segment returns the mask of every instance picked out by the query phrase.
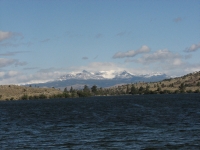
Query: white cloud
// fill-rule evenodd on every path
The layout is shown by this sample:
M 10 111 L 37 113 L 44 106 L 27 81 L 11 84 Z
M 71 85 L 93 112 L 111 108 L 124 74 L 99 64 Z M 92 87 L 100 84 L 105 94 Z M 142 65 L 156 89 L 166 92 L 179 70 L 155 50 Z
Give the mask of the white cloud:
M 27 64 L 26 62 L 20 62 L 19 60 L 13 59 L 0 58 L 0 68 L 6 67 L 14 64 L 16 67 L 19 66 L 23 66 Z
M 5 72 L 0 72 L 0 78 L 3 78 L 5 76 Z
M 17 62 L 16 61 L 15 59 L 10 59 L 0 58 L 0 68 L 8 66 L 13 64 Z
M 199 63 L 197 64 L 183 63 L 183 64 L 177 67 L 172 70 L 170 70 L 170 69 L 165 72 L 169 75 L 176 76 L 181 76 L 185 75 L 189 73 L 194 73 L 192 72 L 200 71 L 200 65 Z
M 0 83 L 3 84 L 27 84 L 42 83 L 50 81 L 52 81 L 65 74 L 66 74 L 66 72 L 62 72 L 61 70 L 53 68 L 49 68 L 47 69 L 43 69 L 36 72 L 32 74 L 27 74 L 17 71 L 12 70 L 10 71 L 0 71 Z
M 13 70 L 10 71 L 6 74 L 10 77 L 13 77 L 19 74 L 21 74 L 17 71 L 11 71 Z
M 110 78 L 114 77 L 114 73 L 117 72 L 126 70 L 127 71 L 131 73 L 136 75 L 145 74 L 156 72 L 165 73 L 168 75 L 173 75 L 177 76 L 186 74 L 191 72 L 200 70 L 200 64 L 192 64 L 184 63 L 181 58 L 178 54 L 172 54 L 174 53 L 171 54 L 172 58 L 173 59 L 166 60 L 168 59 L 157 59 L 157 65 L 153 65 L 153 68 L 151 65 L 152 63 L 146 65 L 128 66 L 130 67 L 126 66 L 128 64 L 118 64 L 110 62 L 92 62 L 85 66 L 76 66 L 69 68 L 52 68 L 42 69 L 36 72 L 31 74 L 27 74 L 25 70 L 25 72 L 21 72 L 13 70 L 7 71 L 0 71 L 0 83 L 3 84 L 29 84 L 42 83 L 55 80 L 59 77 L 68 73 L 78 73 L 84 71 L 82 70 L 86 70 L 90 72 L 99 72 L 104 73 L 104 77 L 109 78 Z M 170 54 L 166 56 L 169 58 Z M 164 52 L 166 53 L 172 53 L 170 52 Z M 155 55 L 154 53 L 151 55 Z M 154 52 L 157 53 L 159 52 Z M 38 68 L 33 68 L 36 69 Z
M 85 70 L 92 71 L 105 71 L 114 70 L 118 71 L 119 70 L 123 70 L 122 68 L 124 67 L 121 65 L 110 62 L 93 62 L 91 63 L 90 63 L 86 66 L 84 66 L 78 67 L 78 72 L 79 71 Z M 77 67 L 73 67 L 74 69 L 77 68 Z
M 151 54 L 146 54 L 141 57 L 137 59 L 129 60 L 126 61 L 130 62 L 134 62 L 139 63 L 141 71 L 142 72 L 159 72 L 164 73 L 168 75 L 175 76 L 181 76 L 195 71 L 199 71 L 200 69 L 200 64 L 189 64 L 191 63 L 185 61 L 188 59 L 188 58 L 177 53 L 174 53 L 166 49 L 162 50 L 159 50 Z
M 11 79 L 16 76 L 20 74 L 20 73 L 16 71 L 11 70 L 9 71 L 0 71 L 0 80 L 5 80 L 11 78 Z
M 0 42 L 11 37 L 12 37 L 13 34 L 10 32 L 6 32 L 0 31 Z
M 185 68 L 185 72 L 190 73 L 198 71 L 200 71 L 200 63 L 198 64 L 189 65 Z
M 32 42 L 21 42 L 21 41 L 24 37 L 21 33 L 13 32 L 8 32 L 0 31 L 0 46 L 3 47 L 17 47 L 22 45 L 27 46 L 33 45 L 32 44 Z M 8 41 L 5 39 L 9 39 Z
M 182 64 L 182 63 L 181 59 L 177 58 L 173 60 L 173 65 L 177 66 Z
M 185 52 L 193 52 L 198 50 L 199 48 L 200 50 L 200 42 L 197 44 L 192 44 L 190 47 L 185 49 Z
M 140 58 L 136 60 L 133 61 L 136 62 L 144 64 L 149 64 L 156 63 L 163 64 L 164 62 L 164 65 L 167 61 L 168 64 L 172 64 L 171 63 L 175 65 L 179 64 L 179 65 L 181 64 L 181 60 L 182 56 L 178 54 L 173 53 L 166 49 L 162 50 L 159 50 L 151 54 L 147 54 Z
M 133 50 L 125 52 L 119 52 L 114 55 L 113 58 L 122 58 L 129 57 L 133 57 L 137 55 L 142 53 L 146 53 L 150 52 L 150 48 L 148 46 L 144 45 L 141 47 L 141 48 L 135 51 Z
M 84 71 L 82 70 L 86 70 L 90 72 L 100 72 L 98 71 L 106 73 L 108 75 L 105 77 L 109 78 L 113 77 L 112 74 L 113 73 L 117 71 L 121 71 L 126 70 L 128 69 L 123 65 L 121 64 L 117 64 L 110 62 L 92 62 L 85 66 L 74 66 L 70 68 L 71 71 L 69 72 L 74 73 L 78 73 Z

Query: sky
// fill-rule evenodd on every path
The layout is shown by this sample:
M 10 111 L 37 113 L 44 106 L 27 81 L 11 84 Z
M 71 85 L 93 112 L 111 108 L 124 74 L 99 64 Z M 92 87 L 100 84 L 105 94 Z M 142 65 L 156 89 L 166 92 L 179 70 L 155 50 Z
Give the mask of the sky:
M 86 70 L 92 72 L 103 71 L 109 73 L 125 70 L 135 75 L 157 73 L 164 73 L 170 76 L 180 76 L 200 70 L 200 0 L 16 0 L 0 0 L 0 85 L 7 84 L 28 84 L 53 80 L 64 74 Z

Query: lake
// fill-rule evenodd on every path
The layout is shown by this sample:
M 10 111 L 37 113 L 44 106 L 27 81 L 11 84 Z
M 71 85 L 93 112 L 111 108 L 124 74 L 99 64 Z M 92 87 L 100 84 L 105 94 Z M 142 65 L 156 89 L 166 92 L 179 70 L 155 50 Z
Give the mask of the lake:
M 35 100 L 9 101 L 4 101 L 0 102 L 0 149 L 70 149 L 74 150 L 81 149 L 103 149 L 101 150 L 110 149 L 200 149 L 200 94 L 164 94 L 162 95 L 140 95 L 96 97 L 67 99 Z

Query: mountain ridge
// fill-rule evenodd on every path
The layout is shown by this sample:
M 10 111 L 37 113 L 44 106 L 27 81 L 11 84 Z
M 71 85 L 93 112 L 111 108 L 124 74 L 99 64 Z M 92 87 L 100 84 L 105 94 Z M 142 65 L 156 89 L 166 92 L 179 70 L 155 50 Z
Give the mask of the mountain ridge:
M 94 72 L 89 72 L 85 70 L 81 71 L 83 72 L 74 73 L 70 73 L 62 76 L 53 81 L 48 82 L 44 83 L 40 83 L 36 84 L 37 86 L 44 87 L 53 87 L 63 89 L 66 87 L 68 88 L 72 87 L 76 89 L 80 89 L 85 85 L 91 86 L 96 85 L 99 87 L 103 87 L 103 88 L 107 87 L 111 87 L 118 84 L 122 84 L 133 83 L 141 81 L 148 82 L 152 82 L 159 81 L 170 77 L 165 74 L 157 73 L 153 74 L 135 75 L 128 72 L 124 70 L 124 71 L 117 72 L 117 71 L 110 73 L 104 71 Z
M 144 77 L 148 78 L 148 77 L 164 75 L 167 77 L 170 77 L 165 74 L 159 73 L 152 73 L 139 75 L 135 75 L 131 73 L 126 71 L 126 70 L 118 72 L 114 71 L 116 72 L 111 73 L 111 76 L 114 76 L 110 78 L 104 76 L 108 75 L 106 74 L 107 73 L 102 71 L 94 72 L 89 72 L 85 70 L 81 71 L 83 72 L 75 73 L 70 73 L 62 76 L 57 79 L 57 80 L 61 80 L 78 79 L 86 79 L 84 80 L 93 79 L 97 79 L 101 80 L 106 79 L 116 79 L 121 78 L 121 79 L 137 77 Z

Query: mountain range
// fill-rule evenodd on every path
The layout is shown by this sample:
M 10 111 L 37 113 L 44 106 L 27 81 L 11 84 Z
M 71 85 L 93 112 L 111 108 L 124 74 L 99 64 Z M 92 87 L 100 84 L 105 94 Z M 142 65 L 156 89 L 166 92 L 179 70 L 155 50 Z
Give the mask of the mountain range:
M 71 87 L 76 88 L 74 89 L 79 89 L 83 88 L 84 85 L 88 85 L 90 87 L 94 85 L 95 85 L 98 87 L 102 87 L 102 88 L 115 86 L 116 85 L 127 84 L 139 82 L 153 82 L 160 81 L 167 78 L 171 78 L 165 74 L 160 73 L 156 73 L 139 75 L 134 75 L 126 71 L 116 72 L 112 72 L 112 73 L 104 71 L 94 72 L 89 72 L 85 70 L 81 71 L 83 72 L 76 73 L 72 73 L 64 75 L 60 77 L 55 80 L 50 82 L 42 83 L 35 84 L 35 86 L 44 87 L 51 87 L 63 89 L 66 87 L 69 89 Z

